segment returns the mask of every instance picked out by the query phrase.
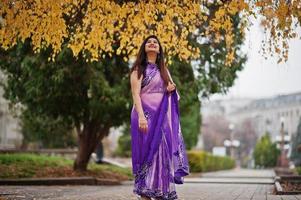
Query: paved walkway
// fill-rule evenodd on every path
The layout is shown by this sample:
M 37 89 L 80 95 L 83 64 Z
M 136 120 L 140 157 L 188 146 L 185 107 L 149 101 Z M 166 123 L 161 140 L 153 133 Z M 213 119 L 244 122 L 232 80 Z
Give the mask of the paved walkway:
M 235 177 L 240 178 L 238 177 L 256 178 L 274 178 L 275 176 L 274 170 L 268 169 L 258 169 L 254 170 L 254 169 L 234 168 L 236 169 L 228 170 L 220 170 L 222 171 L 204 173 L 203 172 L 202 177 Z
M 273 184 L 274 180 L 275 174 L 273 170 L 261 170 L 247 169 L 235 168 L 237 169 L 214 172 L 205 173 L 199 178 L 185 178 L 186 182 L 193 183 L 223 183 L 254 184 Z
M 280 196 L 272 195 L 273 188 L 273 184 L 258 184 L 254 183 L 250 184 L 235 182 L 237 183 L 229 183 L 229 180 L 243 178 L 248 178 L 256 180 L 264 179 L 273 177 L 273 172 L 269 170 L 265 171 L 251 170 L 236 169 L 234 170 L 224 171 L 213 173 L 209 173 L 203 174 L 203 178 L 195 178 L 199 180 L 206 179 L 219 178 L 221 182 L 217 183 L 199 182 L 198 181 L 192 182 L 193 178 L 186 178 L 184 185 L 177 185 L 177 192 L 180 200 L 293 200 L 301 200 L 301 195 L 285 196 Z M 138 199 L 132 194 L 133 187 L 132 182 L 126 182 L 122 185 L 118 186 L 0 186 L 0 199 L 19 200 L 38 200 L 42 199 L 57 200 L 134 200 Z
M 49 199 L 54 200 L 134 200 L 138 199 L 132 194 L 132 185 L 127 184 L 120 186 L 14 186 L 0 187 L 0 191 L 1 195 L 4 199 L 17 200 Z M 266 195 L 269 190 L 271 190 L 271 186 L 263 185 L 249 185 L 243 184 L 239 185 L 235 184 L 203 184 L 187 183 L 177 187 L 177 192 L 180 200 L 185 200 L 239 200 L 254 199 L 266 199 Z M 261 198 L 254 198 L 256 197 L 263 197 Z

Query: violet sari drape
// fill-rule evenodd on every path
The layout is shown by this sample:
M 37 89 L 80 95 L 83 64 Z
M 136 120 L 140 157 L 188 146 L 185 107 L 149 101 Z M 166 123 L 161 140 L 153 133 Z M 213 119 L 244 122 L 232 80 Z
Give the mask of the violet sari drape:
M 159 69 L 155 63 L 147 63 L 145 74 L 142 83 L 140 95 L 143 109 L 146 118 L 148 122 L 148 133 L 143 133 L 138 128 L 138 113 L 133 105 L 131 115 L 131 131 L 132 159 L 133 173 L 135 177 L 134 193 L 140 195 L 168 200 L 177 199 L 175 184 L 183 184 L 183 177 L 189 174 L 189 167 L 180 125 L 180 118 L 178 102 L 180 97 L 176 89 L 169 94 L 164 86 L 163 78 L 162 80 Z

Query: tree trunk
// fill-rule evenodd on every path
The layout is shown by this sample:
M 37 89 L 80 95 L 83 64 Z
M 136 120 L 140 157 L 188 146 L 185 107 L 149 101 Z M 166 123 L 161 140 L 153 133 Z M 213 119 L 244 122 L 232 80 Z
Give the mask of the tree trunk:
M 87 169 L 88 163 L 90 159 L 91 154 L 93 153 L 96 147 L 99 143 L 109 131 L 109 128 L 103 129 L 99 131 L 98 129 L 99 125 L 94 123 L 89 123 L 86 127 L 85 125 L 83 131 L 78 132 L 78 137 L 79 145 L 76 159 L 75 160 L 73 165 L 73 169 L 77 171 L 86 171 Z
M 80 136 L 79 139 L 79 143 L 77 155 L 76 159 L 73 166 L 73 169 L 77 171 L 85 171 L 87 170 L 87 166 L 91 155 L 93 151 L 91 147 L 95 145 L 96 144 L 93 144 L 98 142 L 95 140 L 90 142 L 88 137 L 93 135 L 93 133 L 89 134 L 82 134 L 81 138 Z M 95 132 L 94 134 L 96 134 Z

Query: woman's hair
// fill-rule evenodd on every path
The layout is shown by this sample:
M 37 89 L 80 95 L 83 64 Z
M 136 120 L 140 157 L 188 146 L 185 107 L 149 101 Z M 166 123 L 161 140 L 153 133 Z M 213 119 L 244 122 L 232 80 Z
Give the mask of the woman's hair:
M 130 71 L 130 75 L 134 70 L 138 70 L 138 79 L 140 79 L 141 75 L 145 75 L 145 71 L 147 63 L 147 56 L 145 50 L 145 45 L 149 38 L 154 38 L 158 41 L 160 54 L 157 54 L 156 63 L 159 68 L 160 72 L 160 74 L 166 85 L 167 85 L 170 80 L 164 61 L 163 49 L 158 38 L 154 35 L 150 35 L 145 39 L 141 45 L 138 53 L 137 58 L 132 67 Z

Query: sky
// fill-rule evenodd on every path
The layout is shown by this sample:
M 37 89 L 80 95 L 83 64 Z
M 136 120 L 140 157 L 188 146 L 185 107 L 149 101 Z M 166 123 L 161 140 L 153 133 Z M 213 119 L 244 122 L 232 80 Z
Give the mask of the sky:
M 288 44 L 290 45 L 288 61 L 284 63 L 277 64 L 277 57 L 265 59 L 262 54 L 258 52 L 261 47 L 261 42 L 264 36 L 263 30 L 259 24 L 259 20 L 252 20 L 253 25 L 250 28 L 246 35 L 246 40 L 242 50 L 248 55 L 248 59 L 243 70 L 238 73 L 238 77 L 235 81 L 234 84 L 226 95 L 219 95 L 221 94 L 214 95 L 210 98 L 211 100 L 218 99 L 245 98 L 261 98 L 270 97 L 283 94 L 288 94 L 297 92 L 301 92 L 301 40 L 295 39 Z M 299 36 L 301 35 L 301 31 L 298 29 Z

